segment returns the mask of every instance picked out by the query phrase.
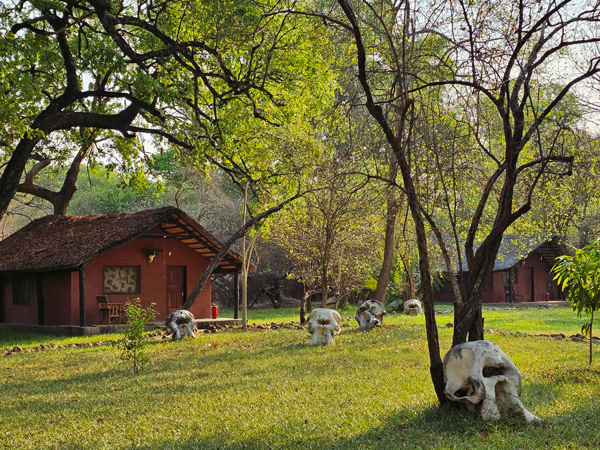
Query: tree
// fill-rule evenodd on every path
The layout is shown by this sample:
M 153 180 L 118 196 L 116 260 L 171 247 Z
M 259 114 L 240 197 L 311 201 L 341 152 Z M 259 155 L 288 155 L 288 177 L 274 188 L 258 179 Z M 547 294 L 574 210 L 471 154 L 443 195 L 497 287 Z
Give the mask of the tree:
M 182 164 L 176 153 L 177 149 L 172 149 L 161 154 L 156 154 L 152 156 L 151 172 L 161 183 L 163 190 L 159 197 L 162 205 L 174 205 L 183 210 L 222 240 L 226 239 L 237 230 L 242 204 L 242 196 L 237 185 L 221 170 L 209 170 L 206 166 L 200 167 L 196 164 Z
M 284 248 L 295 262 L 294 277 L 304 285 L 305 292 L 319 290 L 321 295 L 321 307 L 326 307 L 328 298 L 346 298 L 364 283 L 371 270 L 370 266 L 379 250 L 377 243 L 378 217 L 377 205 L 383 201 L 381 193 L 373 184 L 367 186 L 365 177 L 352 172 L 353 166 L 352 158 L 336 148 L 326 160 L 314 165 L 311 172 L 304 175 L 301 183 L 308 193 L 281 215 L 269 228 L 269 237 Z
M 576 251 L 574 256 L 566 255 L 561 256 L 552 270 L 556 274 L 555 278 L 562 289 L 567 291 L 567 300 L 571 302 L 574 311 L 577 311 L 577 318 L 585 311 L 590 316 L 590 322 L 582 326 L 582 332 L 590 337 L 589 352 L 589 364 L 592 364 L 593 346 L 593 331 L 594 313 L 600 309 L 600 240 Z
M 557 166 L 556 172 L 568 173 L 572 158 L 547 145 L 539 136 L 561 137 L 561 130 L 551 119 L 569 92 L 577 85 L 598 73 L 600 61 L 593 52 L 593 44 L 598 41 L 600 5 L 594 4 L 583 10 L 570 0 L 557 3 L 523 1 L 501 7 L 483 1 L 475 2 L 455 1 L 414 6 L 407 2 L 355 2 L 339 0 L 342 17 L 329 17 L 330 22 L 350 33 L 355 44 L 357 76 L 364 93 L 364 105 L 383 132 L 398 163 L 402 184 L 414 223 L 420 262 L 420 275 L 428 338 L 432 380 L 439 402 L 444 402 L 442 364 L 434 312 L 427 227 L 431 228 L 443 255 L 455 291 L 455 316 L 453 345 L 483 338 L 483 320 L 481 310 L 481 297 L 491 275 L 503 233 L 516 221 L 531 209 L 533 194 L 544 173 Z M 406 121 L 410 120 L 417 94 L 433 90 L 439 92 L 444 102 L 467 105 L 468 126 L 475 146 L 463 149 L 464 157 L 484 157 L 489 161 L 482 171 L 483 184 L 470 219 L 461 252 L 452 253 L 434 215 L 427 211 L 419 190 L 421 180 L 415 175 L 426 171 L 424 167 L 419 167 L 406 138 Z M 544 76 L 561 63 L 561 55 L 570 50 L 573 57 L 591 55 L 564 77 L 560 86 L 544 97 L 548 86 Z M 456 266 L 451 258 L 465 254 L 468 272 L 462 288 L 454 275 Z M 483 118 L 493 112 L 493 120 L 487 128 Z
M 214 0 L 203 2 L 172 1 L 156 3 L 59 0 L 55 2 L 21 2 L 16 5 L 1 3 L 2 30 L 10 39 L 2 40 L 4 90 L 0 94 L 0 118 L 10 126 L 0 138 L 7 161 L 0 179 L 0 217 L 4 214 L 19 185 L 30 159 L 42 160 L 33 152 L 41 146 L 51 149 L 51 143 L 73 130 L 89 129 L 94 137 L 99 130 L 115 130 L 128 139 L 140 134 L 150 135 L 154 151 L 179 148 L 179 163 L 199 165 L 210 163 L 229 175 L 241 186 L 248 180 L 259 213 L 253 216 L 225 242 L 224 252 L 254 225 L 298 196 L 296 184 L 284 181 L 283 173 L 296 173 L 297 167 L 278 152 L 283 138 L 263 128 L 310 132 L 310 120 L 289 120 L 297 116 L 312 118 L 319 115 L 333 97 L 332 78 L 316 70 L 331 56 L 316 43 L 322 42 L 314 27 L 301 27 L 298 22 L 304 20 L 288 11 L 285 2 L 267 0 L 259 2 L 241 1 L 233 9 L 230 3 Z M 39 165 L 20 186 L 24 191 L 42 193 L 33 182 Z M 201 280 L 185 302 L 189 309 L 207 278 Z M 56 203 L 65 203 L 69 196 L 61 194 Z M 47 198 L 54 197 L 50 192 L 43 192 Z
M 72 213 L 76 215 L 86 215 L 123 213 L 158 207 L 168 204 L 162 197 L 161 186 L 153 182 L 144 179 L 145 183 L 141 184 L 123 178 L 123 174 L 118 174 L 105 166 L 97 164 L 92 167 L 83 166 L 83 171 L 79 177 L 78 183 L 79 187 L 76 194 L 70 204 Z
M 142 308 L 139 298 L 126 304 L 125 311 L 127 319 L 127 325 L 123 331 L 123 336 L 113 343 L 120 351 L 120 357 L 124 364 L 130 362 L 135 374 L 139 373 L 140 369 L 150 360 L 144 348 L 147 343 L 144 333 L 145 328 L 147 324 L 155 319 L 156 313 L 154 309 L 155 304 L 153 303 L 147 308 Z
M 2 86 L 0 90 L 0 118 L 4 124 L 0 139 L 6 161 L 0 181 L 0 217 L 4 214 L 19 185 L 30 159 L 41 161 L 56 153 L 55 143 L 62 138 L 75 144 L 75 130 L 89 129 L 92 137 L 111 135 L 102 130 L 114 130 L 127 139 L 142 133 L 160 137 L 198 154 L 198 141 L 213 141 L 221 135 L 224 114 L 234 111 L 237 120 L 257 119 L 275 126 L 282 117 L 277 111 L 286 98 L 277 89 L 292 85 L 295 68 L 298 72 L 302 64 L 285 58 L 293 52 L 288 49 L 303 33 L 294 32 L 295 26 L 287 15 L 275 15 L 279 2 L 240 2 L 235 9 L 218 0 L 203 2 L 121 2 L 60 0 L 56 1 L 5 3 L 0 4 L 1 31 L 6 38 L 1 40 Z M 35 188 L 31 178 L 36 175 L 39 165 L 20 188 L 40 194 L 63 206 L 56 207 L 61 211 L 70 194 L 66 192 L 54 194 Z M 83 143 L 71 165 L 74 169 L 87 151 Z M 191 117 L 196 121 L 195 132 L 187 135 L 190 127 L 185 124 Z M 41 157 L 34 152 L 42 147 Z
M 44 142 L 48 143 L 54 134 L 79 128 L 108 129 L 117 130 L 125 134 L 143 108 L 150 114 L 158 114 L 157 110 L 144 100 L 141 92 L 132 92 L 131 85 L 135 76 L 114 77 L 112 65 L 120 61 L 103 35 L 99 33 L 90 42 L 89 35 L 95 28 L 90 21 L 90 14 L 81 5 L 64 2 L 32 4 L 24 2 L 14 6 L 3 2 L 0 13 L 3 18 L 2 32 L 8 38 L 2 39 L 3 71 L 4 86 L 0 100 L 0 112 L 3 122 L 8 124 L 3 133 L 1 141 L 8 159 L 0 180 L 0 217 L 4 214 L 19 185 L 22 174 L 36 147 Z M 25 180 L 24 187 L 31 190 L 33 186 L 31 178 Z M 113 100 L 129 102 L 124 106 Z M 103 100 L 113 98 L 109 106 Z M 88 44 L 82 46 L 82 39 Z M 77 70 L 83 66 L 85 71 Z

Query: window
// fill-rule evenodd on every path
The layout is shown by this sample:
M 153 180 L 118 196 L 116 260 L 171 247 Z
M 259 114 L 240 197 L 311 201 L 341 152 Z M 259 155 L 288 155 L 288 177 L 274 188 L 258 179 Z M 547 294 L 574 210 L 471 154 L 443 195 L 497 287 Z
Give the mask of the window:
M 13 306 L 34 306 L 37 302 L 37 282 L 35 276 L 19 276 L 13 278 Z
M 140 294 L 140 266 L 104 266 L 103 292 L 105 295 L 112 294 Z

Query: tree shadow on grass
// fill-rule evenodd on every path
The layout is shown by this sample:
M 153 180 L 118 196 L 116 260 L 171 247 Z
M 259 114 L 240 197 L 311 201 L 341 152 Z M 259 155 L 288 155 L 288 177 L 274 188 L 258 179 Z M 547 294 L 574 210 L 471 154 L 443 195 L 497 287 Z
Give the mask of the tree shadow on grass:
M 600 437 L 595 430 L 596 418 L 600 412 L 600 408 L 591 404 L 573 411 L 566 412 L 558 416 L 544 418 L 538 422 L 527 424 L 516 418 L 504 418 L 497 422 L 484 422 L 476 414 L 450 407 L 431 408 L 405 421 L 407 414 L 402 412 L 394 415 L 381 427 L 369 431 L 360 436 L 335 444 L 331 448 L 342 449 L 362 448 L 377 449 L 401 448 L 445 449 L 449 448 L 472 449 L 529 449 L 552 448 L 600 448 Z
M 583 408 L 535 423 L 525 424 L 516 419 L 506 419 L 496 422 L 483 422 L 477 415 L 451 407 L 446 406 L 426 409 L 420 413 L 408 409 L 399 411 L 388 418 L 382 425 L 350 438 L 340 438 L 334 435 L 321 435 L 297 428 L 285 433 L 274 431 L 275 438 L 271 440 L 263 435 L 239 439 L 233 434 L 215 432 L 213 437 L 201 439 L 187 439 L 177 442 L 167 439 L 154 441 L 145 445 L 123 447 L 130 449 L 219 449 L 223 450 L 246 449 L 327 449 L 331 450 L 360 449 L 386 450 L 407 448 L 412 449 L 526 449 L 557 448 L 600 448 L 600 437 L 595 431 L 595 418 L 600 412 L 599 408 Z M 273 428 L 284 428 L 286 424 L 278 424 Z
M 600 448 L 600 439 L 596 429 L 597 419 L 600 415 L 600 404 L 592 401 L 581 403 L 565 398 L 564 386 L 573 384 L 594 391 L 589 394 L 597 399 L 599 370 L 594 367 L 583 367 L 576 370 L 553 370 L 542 375 L 539 381 L 524 386 L 524 403 L 534 414 L 546 410 L 548 405 L 553 405 L 552 415 L 546 415 L 540 423 L 525 425 L 517 419 L 508 419 L 497 422 L 483 422 L 477 415 L 450 407 L 417 409 L 400 406 L 382 420 L 376 418 L 378 425 L 356 434 L 347 429 L 336 435 L 336 424 L 312 424 L 311 407 L 307 407 L 307 418 L 296 418 L 290 423 L 273 416 L 272 423 L 245 430 L 243 436 L 232 428 L 201 433 L 188 428 L 181 438 L 174 438 L 173 424 L 167 421 L 164 432 L 150 437 L 144 435 L 143 429 L 133 428 L 138 443 L 117 442 L 110 437 L 106 448 L 157 449 L 382 449 L 409 448 L 444 449 L 448 448 L 479 449 Z M 209 388 L 217 392 L 224 392 L 232 381 L 210 378 L 212 364 L 230 365 L 238 377 L 251 377 L 262 382 L 268 378 L 269 367 L 245 368 L 249 361 L 270 358 L 276 351 L 292 373 L 295 358 L 297 363 L 305 359 L 320 368 L 327 356 L 334 356 L 338 350 L 333 347 L 312 348 L 302 343 L 289 344 L 275 349 L 268 346 L 255 348 L 247 354 L 234 348 L 228 353 L 198 352 L 194 345 L 173 345 L 172 360 L 162 360 L 149 366 L 139 375 L 124 373 L 125 368 L 107 369 L 101 373 L 86 373 L 72 374 L 56 379 L 39 381 L 35 394 L 25 399 L 28 403 L 1 410 L 3 414 L 18 413 L 18 408 L 26 407 L 35 410 L 44 410 L 42 421 L 48 421 L 47 415 L 61 417 L 62 411 L 79 407 L 76 394 L 91 386 L 97 390 L 100 386 L 127 389 L 130 385 L 152 381 L 152 389 L 143 394 L 164 396 L 171 391 L 180 399 Z M 181 371 L 183 366 L 195 382 L 181 386 L 172 386 L 172 377 Z M 102 403 L 106 398 L 95 399 L 85 399 L 85 406 L 93 410 L 108 410 Z M 72 440 L 63 444 L 61 448 L 82 448 L 75 435 Z M 355 414 L 368 422 L 369 413 L 364 408 L 358 407 Z M 15 387 L 19 389 L 33 388 L 30 382 Z M 394 392 L 381 392 L 381 396 L 388 396 L 393 402 Z M 41 392 L 53 401 L 50 405 L 40 396 Z M 60 396 L 66 388 L 74 395 Z M 203 427 L 199 417 L 193 426 Z M 103 384 L 102 378 L 109 378 L 110 382 Z M 303 381 L 302 372 L 295 377 Z M 186 414 L 185 410 L 178 410 L 177 414 Z M 317 355 L 323 358 L 304 358 Z M 109 401 L 120 402 L 117 397 Z M 398 363 L 391 361 L 390 368 Z M 151 402 L 150 408 L 158 406 Z

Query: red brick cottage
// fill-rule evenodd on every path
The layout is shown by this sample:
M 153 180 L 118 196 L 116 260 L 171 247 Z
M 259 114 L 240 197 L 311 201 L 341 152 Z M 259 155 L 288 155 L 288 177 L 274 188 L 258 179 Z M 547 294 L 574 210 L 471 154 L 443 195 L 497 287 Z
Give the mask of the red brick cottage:
M 0 323 L 32 325 L 87 325 L 100 323 L 101 315 L 97 302 L 97 296 L 107 296 L 110 302 L 125 302 L 138 298 L 145 307 L 154 302 L 158 320 L 164 320 L 171 310 L 178 310 L 222 244 L 209 232 L 179 209 L 171 206 L 133 213 L 89 216 L 49 216 L 36 220 L 0 242 Z M 209 280 L 192 307 L 192 312 L 196 318 L 209 318 L 211 305 L 211 284 Z M 241 255 L 230 250 L 214 273 L 239 272 L 241 265 Z
M 506 303 L 529 302 L 552 300 L 563 300 L 566 296 L 560 289 L 550 271 L 555 263 L 558 256 L 568 254 L 567 250 L 555 237 L 549 240 L 540 242 L 532 239 L 528 242 L 518 244 L 516 239 L 510 236 L 505 236 L 501 245 L 491 278 L 482 298 L 482 303 Z M 450 284 L 446 283 L 435 297 L 435 301 L 446 302 L 454 302 L 454 295 Z

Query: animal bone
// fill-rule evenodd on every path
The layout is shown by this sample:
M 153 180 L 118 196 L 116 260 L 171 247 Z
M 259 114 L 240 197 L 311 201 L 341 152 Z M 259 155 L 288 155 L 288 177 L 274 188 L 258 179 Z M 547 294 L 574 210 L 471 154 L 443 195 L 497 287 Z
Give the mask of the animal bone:
M 340 333 L 341 329 L 339 325 L 341 321 L 341 316 L 337 311 L 325 308 L 315 308 L 310 314 L 308 318 L 307 331 L 312 334 L 312 337 L 309 344 L 311 346 L 333 344 L 335 343 L 335 336 Z
M 520 399 L 522 383 L 520 373 L 512 361 L 502 351 L 497 345 L 490 341 L 483 340 L 460 344 L 452 348 L 446 355 L 443 362 L 444 380 L 445 385 L 444 394 L 449 400 L 465 405 L 469 411 L 479 411 L 483 420 L 496 420 L 500 418 L 499 403 L 505 406 L 509 413 L 520 415 L 526 423 L 540 419 L 525 408 Z
M 195 319 L 192 313 L 186 310 L 177 310 L 168 315 L 165 322 L 167 333 L 173 333 L 172 339 L 176 340 L 186 337 L 195 337 Z
M 407 300 L 404 304 L 404 310 L 405 314 L 409 315 L 418 316 L 422 314 L 422 306 L 420 301 L 415 299 L 410 299 L 412 300 Z
M 365 300 L 357 310 L 355 318 L 359 325 L 359 330 L 364 331 L 369 331 L 376 326 L 381 325 L 384 316 L 386 312 L 381 302 L 374 300 Z

